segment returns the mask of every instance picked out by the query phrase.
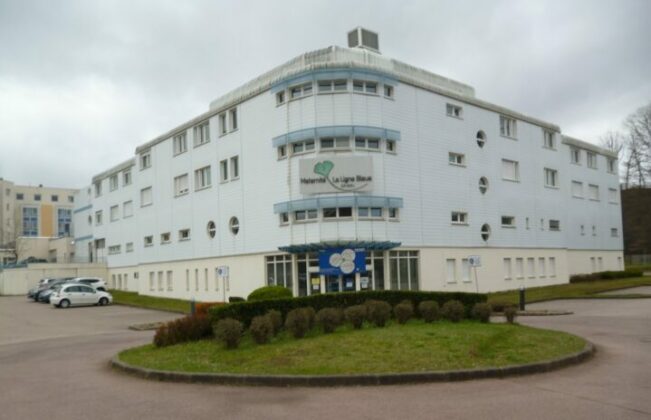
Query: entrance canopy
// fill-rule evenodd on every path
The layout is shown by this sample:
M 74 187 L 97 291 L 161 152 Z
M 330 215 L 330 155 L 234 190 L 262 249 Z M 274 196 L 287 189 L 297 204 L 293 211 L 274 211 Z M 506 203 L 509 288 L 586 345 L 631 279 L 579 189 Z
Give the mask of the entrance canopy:
M 337 248 L 349 248 L 353 249 L 362 248 L 368 251 L 380 251 L 392 249 L 400 246 L 401 242 L 381 241 L 327 241 L 322 242 L 282 246 L 278 248 L 278 249 L 284 252 L 295 254 L 317 252 L 328 249 Z

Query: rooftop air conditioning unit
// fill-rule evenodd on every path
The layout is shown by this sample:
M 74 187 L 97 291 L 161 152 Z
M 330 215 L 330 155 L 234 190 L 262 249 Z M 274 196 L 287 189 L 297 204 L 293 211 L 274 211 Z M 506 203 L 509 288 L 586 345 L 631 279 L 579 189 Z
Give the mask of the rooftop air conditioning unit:
M 361 27 L 358 27 L 348 33 L 348 44 L 349 48 L 361 48 L 369 50 L 380 54 L 379 47 L 379 38 L 378 34 L 369 30 L 365 29 Z

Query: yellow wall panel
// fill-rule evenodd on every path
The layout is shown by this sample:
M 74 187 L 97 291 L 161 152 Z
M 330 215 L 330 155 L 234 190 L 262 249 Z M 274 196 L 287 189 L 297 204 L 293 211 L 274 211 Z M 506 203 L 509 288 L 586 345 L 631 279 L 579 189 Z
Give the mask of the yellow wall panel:
M 53 225 L 53 206 L 44 204 L 41 206 L 40 217 L 41 226 L 40 229 L 40 236 L 48 237 L 52 237 L 54 232 Z

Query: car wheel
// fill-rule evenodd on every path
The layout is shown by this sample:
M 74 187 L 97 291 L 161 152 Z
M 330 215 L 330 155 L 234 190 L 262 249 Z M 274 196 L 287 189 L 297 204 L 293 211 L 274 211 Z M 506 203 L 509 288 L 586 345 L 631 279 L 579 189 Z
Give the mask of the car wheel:
M 101 306 L 103 306 L 108 304 L 108 299 L 106 297 L 102 297 L 101 299 L 100 297 L 99 304 Z
M 70 301 L 66 299 L 64 299 L 59 303 L 59 307 L 64 308 L 68 308 L 70 305 Z

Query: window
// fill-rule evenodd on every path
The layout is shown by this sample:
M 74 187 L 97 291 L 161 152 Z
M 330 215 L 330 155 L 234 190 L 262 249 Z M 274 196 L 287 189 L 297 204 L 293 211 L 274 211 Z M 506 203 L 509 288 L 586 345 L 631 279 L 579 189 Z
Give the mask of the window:
M 467 222 L 468 217 L 466 212 L 452 212 L 451 215 L 451 222 L 452 224 L 465 225 L 469 222 Z
M 285 91 L 281 91 L 276 93 L 276 101 L 277 105 L 283 104 L 285 101 Z
M 140 169 L 143 170 L 148 168 L 151 167 L 151 155 L 150 151 L 140 155 Z
M 225 182 L 228 181 L 228 160 L 225 159 L 220 162 L 220 178 L 221 182 Z
M 159 271 L 158 274 L 157 279 L 158 287 L 158 291 L 163 291 L 163 271 Z
M 102 186 L 101 181 L 97 181 L 99 182 L 94 183 L 94 189 L 95 197 L 97 197 L 101 196 L 102 192 Z
M 396 153 L 396 142 L 393 140 L 386 140 L 386 151 L 389 153 Z
M 181 229 L 180 231 L 179 229 L 178 235 L 179 241 L 186 241 L 190 239 L 190 229 Z
M 70 203 L 74 203 L 74 196 L 68 196 L 68 202 Z
M 51 201 L 54 202 L 58 202 L 58 195 L 51 195 Z
M 283 145 L 278 147 L 278 159 L 282 159 L 286 157 L 287 155 L 287 146 L 285 145 Z
M 617 237 L 619 236 L 618 231 L 618 229 L 616 228 L 611 228 L 611 237 Z
M 487 241 L 489 239 L 491 232 L 490 226 L 488 224 L 484 224 L 481 228 L 481 236 L 482 240 Z
M 318 217 L 318 212 L 315 208 L 310 210 L 305 210 L 295 211 L 294 214 L 294 219 L 296 222 L 300 222 L 308 220 L 316 220 Z
M 544 257 L 540 257 L 538 258 L 539 264 L 539 277 L 543 278 L 546 277 L 546 266 L 545 259 Z
M 544 171 L 545 182 L 545 186 L 550 187 L 558 188 L 558 171 L 553 169 L 545 168 Z
M 229 226 L 230 230 L 233 235 L 237 235 L 240 229 L 240 226 L 239 221 L 237 217 L 232 217 L 229 221 Z
M 560 221 L 558 220 L 550 219 L 549 222 L 549 230 L 552 231 L 560 231 Z
M 95 212 L 95 223 L 97 226 L 102 225 L 103 220 L 102 219 L 102 211 L 100 210 Z
M 465 258 L 461 260 L 462 281 L 465 282 L 470 282 L 471 280 L 471 269 L 470 264 L 468 259 Z
M 238 129 L 238 115 L 237 108 L 234 108 L 229 111 L 230 123 L 230 127 L 231 131 L 234 131 Z
M 587 165 L 588 167 L 593 169 L 597 169 L 597 157 L 596 153 L 592 152 L 587 152 Z
M 591 200 L 598 201 L 599 199 L 599 186 L 591 184 L 589 184 L 588 187 L 588 198 Z
M 282 286 L 291 289 L 293 288 L 293 283 L 292 256 L 288 254 L 284 255 L 270 256 L 266 256 L 266 264 L 267 286 Z
M 481 193 L 481 194 L 485 194 L 487 191 L 489 187 L 489 183 L 487 178 L 485 177 L 481 177 L 479 180 L 479 189 Z
M 189 193 L 189 179 L 188 174 L 183 174 L 174 178 L 174 190 L 175 196 L 180 196 Z
M 576 198 L 583 198 L 583 183 L 578 181 L 572 181 L 572 196 Z
M 112 175 L 109 179 L 109 190 L 112 191 L 116 190 L 118 187 L 118 175 L 116 174 L 117 175 Z
M 456 281 L 456 259 L 446 259 L 446 266 L 447 282 L 450 283 L 455 283 Z
M 502 227 L 507 227 L 514 228 L 515 226 L 515 217 L 511 216 L 501 216 L 501 223 Z
M 195 170 L 195 191 L 210 187 L 211 185 L 211 166 L 207 166 L 202 168 Z
M 607 169 L 609 173 L 616 173 L 617 169 L 617 163 L 616 165 L 617 159 L 613 158 L 608 158 L 607 161 Z
M 479 147 L 482 148 L 483 148 L 486 142 L 486 136 L 484 132 L 480 130 L 480 131 L 477 132 L 476 137 L 476 141 Z
M 123 186 L 126 186 L 132 184 L 131 171 L 126 171 L 124 172 L 123 173 Z
M 530 228 L 530 221 L 529 217 L 526 217 L 525 220 L 525 226 L 528 231 Z
M 279 218 L 280 222 L 281 225 L 285 225 L 289 224 L 289 213 L 285 212 L 283 212 L 279 214 Z
M 294 99 L 311 95 L 313 87 L 312 82 L 310 82 L 305 84 L 296 86 L 290 87 L 289 91 L 290 93 L 290 99 Z
M 291 144 L 292 150 L 291 148 L 292 154 L 298 154 L 306 152 L 314 151 L 315 149 L 315 143 L 313 139 L 310 139 L 306 140 L 294 143 Z
M 207 224 L 207 233 L 210 238 L 214 238 L 216 234 L 216 225 L 213 221 L 209 221 Z
M 388 216 L 390 220 L 397 220 L 399 217 L 399 210 L 396 208 L 389 208 L 388 211 Z
M 39 233 L 38 224 L 39 226 L 38 208 L 34 207 L 22 207 L 22 214 L 23 236 L 38 236 Z
M 239 178 L 239 156 L 235 156 L 230 158 L 231 174 L 231 180 L 235 180 Z
M 384 96 L 388 98 L 393 98 L 394 94 L 394 87 L 390 85 L 384 84 Z
M 418 251 L 389 251 L 389 269 L 391 281 L 391 289 L 396 290 L 419 290 L 419 271 L 418 267 L 419 261 L 419 256 Z
M 123 203 L 123 218 L 131 217 L 133 214 L 133 204 L 131 200 L 130 200 Z
M 119 218 L 119 206 L 117 205 L 115 205 L 110 207 L 110 221 L 113 222 L 117 221 Z
M 550 257 L 549 260 L 549 273 L 550 277 L 555 277 L 556 275 L 556 264 L 555 257 Z
M 519 280 L 520 279 L 524 278 L 524 262 L 523 258 L 516 258 L 516 276 Z
M 320 147 L 322 150 L 333 149 L 346 149 L 350 148 L 350 138 L 346 137 L 338 137 L 334 138 L 320 138 Z
M 500 134 L 506 137 L 515 138 L 517 137 L 516 128 L 516 120 L 505 116 L 500 116 Z
M 153 236 L 149 235 L 144 237 L 144 245 L 145 247 L 149 247 L 153 246 Z
M 383 211 L 381 207 L 359 207 L 358 210 L 358 217 L 363 218 L 383 219 Z
M 502 159 L 502 178 L 505 180 L 515 181 L 519 181 L 519 162 L 505 159 Z
M 37 201 L 41 201 L 41 194 L 35 194 L 34 196 L 34 200 Z
M 209 123 L 210 122 L 206 121 L 198 125 L 193 128 L 194 142 L 194 147 L 196 147 L 210 142 Z
M 22 193 L 17 193 L 16 196 L 16 200 L 23 200 L 24 198 L 24 194 Z
M 352 207 L 341 207 L 337 208 L 323 208 L 323 215 L 324 219 L 339 218 L 348 218 L 352 217 Z
M 449 152 L 449 164 L 454 165 L 461 166 L 465 166 L 465 155 L 459 153 Z
M 618 202 L 618 189 L 613 188 L 609 188 L 608 192 L 609 202 L 610 203 L 617 204 Z
M 152 204 L 152 187 L 149 187 L 141 189 L 140 196 L 140 201 L 141 207 L 144 207 Z
M 571 159 L 571 163 L 577 164 L 580 165 L 580 161 L 581 155 L 580 149 L 573 147 L 570 149 Z
M 227 119 L 227 115 L 224 111 L 224 113 L 220 114 L 218 118 L 219 118 L 219 131 L 220 135 L 225 135 L 228 131 Z
M 503 263 L 504 279 L 507 280 L 511 280 L 512 278 L 512 263 L 511 258 L 505 258 L 503 259 Z
M 377 84 L 376 82 L 356 80 L 354 80 L 353 83 L 353 91 L 358 92 L 362 92 L 372 94 L 377 94 L 377 88 L 378 90 Z
M 169 270 L 166 273 L 166 281 L 167 291 L 173 291 L 173 271 Z
M 338 92 L 347 91 L 347 80 L 343 79 L 339 80 L 322 80 L 318 82 L 318 93 Z
M 119 254 L 121 251 L 121 246 L 119 245 L 108 246 L 108 254 L 111 255 Z
M 161 244 L 169 244 L 171 241 L 171 233 L 167 232 L 160 234 L 160 240 Z
M 458 118 L 462 118 L 462 107 L 457 105 L 449 104 L 450 103 L 446 104 L 446 112 L 447 116 L 455 117 Z
M 582 225 L 580 227 L 580 232 L 581 236 L 584 236 L 585 234 L 585 227 L 586 226 Z
M 72 212 L 71 209 L 67 209 L 59 208 L 57 210 L 57 214 L 58 236 L 61 237 L 66 237 L 71 235 L 72 220 L 71 217 Z
M 540 230 L 543 231 L 544 231 L 544 218 L 541 218 L 540 221 Z
M 355 137 L 355 149 L 363 149 L 376 151 L 380 151 L 380 138 L 373 138 Z
M 592 225 L 592 236 L 597 236 L 596 226 L 594 225 Z
M 543 130 L 544 140 L 544 147 L 550 149 L 555 149 L 555 136 L 554 132 L 546 130 Z
M 178 155 L 183 153 L 187 151 L 187 140 L 186 133 L 184 132 L 173 137 L 173 153 L 174 155 Z
M 535 278 L 536 275 L 535 270 L 535 258 L 531 257 L 530 257 L 528 258 L 527 259 L 527 274 L 529 278 Z

